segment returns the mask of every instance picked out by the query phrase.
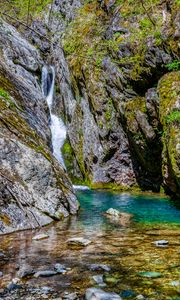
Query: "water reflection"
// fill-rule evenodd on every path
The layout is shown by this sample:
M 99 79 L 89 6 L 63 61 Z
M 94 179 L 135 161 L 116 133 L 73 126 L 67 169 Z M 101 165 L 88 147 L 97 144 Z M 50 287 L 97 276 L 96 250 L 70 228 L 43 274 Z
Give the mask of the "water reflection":
M 11 279 L 17 277 L 21 268 L 25 266 L 32 266 L 36 271 L 43 270 L 52 270 L 56 263 L 63 263 L 72 269 L 67 274 L 63 275 L 58 275 L 47 278 L 29 278 L 26 283 L 30 286 L 49 286 L 59 291 L 77 291 L 80 295 L 84 293 L 85 289 L 93 285 L 92 276 L 100 273 L 89 270 L 89 265 L 96 263 L 105 264 L 111 266 L 112 270 L 106 275 L 107 285 L 107 289 L 115 291 L 119 293 L 124 289 L 130 289 L 138 293 L 142 293 L 149 297 L 158 290 L 161 295 L 155 299 L 169 299 L 170 296 L 178 296 L 178 289 L 172 286 L 169 293 L 168 287 L 171 282 L 179 280 L 180 270 L 179 256 L 180 236 L 179 226 L 180 218 L 180 211 L 169 200 L 155 197 L 145 196 L 134 196 L 126 194 L 122 194 L 106 192 L 100 192 L 84 191 L 78 193 L 81 204 L 81 209 L 78 216 L 73 216 L 59 223 L 55 223 L 39 230 L 28 231 L 16 233 L 0 237 L 0 252 L 3 251 L 8 261 L 0 260 L 0 270 L 4 275 L 0 280 L 0 286 L 7 286 Z M 114 207 L 127 212 L 134 213 L 134 221 L 125 227 L 113 222 L 102 214 L 105 211 L 110 207 Z M 83 237 L 91 240 L 93 242 L 86 247 L 79 249 L 74 249 L 68 246 L 67 240 L 73 237 Z M 139 279 L 138 272 L 144 272 L 146 271 L 154 271 L 162 273 L 162 277 L 155 279 Z M 163 249 L 156 247 L 153 242 L 160 239 L 165 239 L 169 241 L 169 246 Z M 49 238 L 41 241 L 32 240 L 33 235 L 41 233 L 49 234 Z

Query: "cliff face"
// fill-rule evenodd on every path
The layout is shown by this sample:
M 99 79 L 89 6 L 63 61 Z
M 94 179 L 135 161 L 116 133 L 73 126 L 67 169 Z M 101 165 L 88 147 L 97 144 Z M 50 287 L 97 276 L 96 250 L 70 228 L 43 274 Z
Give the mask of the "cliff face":
M 48 125 L 48 111 L 45 100 L 42 95 L 40 86 L 41 70 L 43 62 L 38 51 L 32 46 L 11 26 L 1 20 L 0 33 L 0 142 L 0 232 L 7 233 L 15 230 L 31 228 L 50 223 L 54 219 L 58 220 L 65 216 L 76 213 L 78 207 L 78 203 L 72 189 L 71 183 L 66 173 L 53 156 L 50 151 L 50 133 Z
M 179 117 L 170 124 L 163 121 L 176 111 L 179 116 L 179 92 L 176 80 L 169 88 L 173 90 L 176 98 L 176 106 L 168 105 L 171 100 L 170 91 L 165 100 L 161 91 L 165 89 L 167 85 L 164 74 L 168 73 L 168 66 L 173 66 L 174 61 L 178 61 L 179 45 L 178 39 L 180 35 L 178 24 L 179 17 L 178 3 L 169 1 L 165 5 L 158 1 L 151 5 L 147 3 L 142 4 L 130 1 L 89 1 L 83 2 L 77 1 L 56 1 L 53 7 L 54 15 L 51 24 L 51 30 L 54 34 L 54 43 L 51 49 L 51 55 L 57 68 L 59 96 L 64 105 L 60 107 L 57 101 L 57 107 L 64 115 L 68 129 L 68 140 L 64 147 L 64 154 L 68 165 L 69 173 L 75 181 L 87 182 L 94 187 L 113 187 L 117 188 L 150 190 L 159 192 L 162 185 L 169 194 L 179 195 L 179 144 L 178 140 L 179 130 Z M 164 100 L 168 108 L 165 116 L 161 106 Z M 169 149 L 170 145 L 176 148 L 177 153 Z M 173 82 L 173 72 L 171 76 Z

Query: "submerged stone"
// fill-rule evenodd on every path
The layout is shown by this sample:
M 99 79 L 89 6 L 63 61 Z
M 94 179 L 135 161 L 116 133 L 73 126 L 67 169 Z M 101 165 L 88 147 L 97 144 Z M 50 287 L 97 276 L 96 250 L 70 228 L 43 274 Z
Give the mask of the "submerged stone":
M 121 296 L 124 298 L 129 298 L 137 296 L 135 295 L 137 294 L 133 291 L 129 290 L 126 290 L 121 292 Z
M 0 277 L 4 276 L 3 275 L 3 272 L 0 271 Z
M 163 275 L 159 272 L 155 272 L 151 271 L 153 272 L 139 272 L 138 275 L 142 277 L 153 278 L 157 278 L 162 276 Z
M 90 270 L 95 271 L 100 271 L 102 270 L 108 272 L 112 269 L 110 267 L 104 264 L 91 264 L 89 267 Z
M 95 282 L 100 286 L 102 286 L 100 287 L 106 286 L 106 285 L 103 280 L 103 275 L 95 275 L 92 277 Z
M 39 271 L 34 274 L 35 279 L 36 278 L 41 277 L 48 277 L 52 276 L 57 275 L 57 272 L 55 271 L 50 270 L 47 270 L 43 271 Z
M 64 299 L 70 300 L 74 300 L 78 298 L 77 295 L 77 293 L 75 292 L 73 293 L 64 293 L 63 298 Z
M 171 284 L 170 285 L 175 287 L 179 287 L 180 285 L 180 281 L 173 281 L 169 283 Z
M 62 273 L 63 274 L 67 272 L 69 269 L 70 271 L 70 268 L 66 268 L 65 265 L 57 263 L 54 267 L 55 271 L 58 273 Z
M 118 210 L 111 208 L 110 208 L 104 213 L 115 217 L 119 217 L 120 216 L 120 212 Z
M 45 234 L 40 234 L 35 236 L 31 239 L 34 240 L 40 240 L 45 239 L 49 237 L 49 235 Z
M 116 278 L 110 275 L 104 275 L 104 280 L 106 283 L 112 285 L 110 284 L 114 285 L 118 283 L 119 279 Z
M 101 289 L 95 288 L 90 288 L 86 290 L 85 299 L 88 300 L 122 300 L 122 298 L 117 294 L 113 292 L 106 292 Z
M 159 241 L 154 241 L 154 244 L 159 247 L 164 247 L 168 245 L 170 243 L 166 240 L 157 240 Z
M 81 246 L 83 247 L 88 245 L 92 242 L 90 240 L 80 237 L 73 237 L 75 238 L 71 238 L 67 240 L 67 242 L 68 244 L 73 246 L 74 245 Z

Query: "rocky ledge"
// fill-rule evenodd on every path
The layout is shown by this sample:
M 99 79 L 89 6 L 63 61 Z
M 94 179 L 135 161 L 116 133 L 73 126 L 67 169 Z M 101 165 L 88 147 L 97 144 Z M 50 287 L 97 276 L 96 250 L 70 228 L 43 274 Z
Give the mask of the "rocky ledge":
M 17 230 L 32 228 L 44 225 L 49 223 L 53 220 L 59 220 L 63 217 L 76 213 L 78 209 L 78 203 L 70 181 L 65 171 L 52 155 L 50 149 L 50 132 L 48 126 L 48 110 L 44 99 L 41 92 L 40 82 L 41 70 L 43 63 L 38 51 L 25 40 L 21 36 L 13 27 L 1 20 L 0 35 L 1 48 L 0 49 L 0 233 L 8 233 Z

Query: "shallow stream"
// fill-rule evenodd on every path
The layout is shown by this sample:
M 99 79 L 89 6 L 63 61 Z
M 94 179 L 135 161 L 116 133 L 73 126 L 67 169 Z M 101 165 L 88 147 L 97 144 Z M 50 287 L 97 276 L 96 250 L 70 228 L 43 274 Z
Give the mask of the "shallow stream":
M 119 294 L 124 299 L 136 299 L 140 295 L 147 299 L 155 300 L 180 299 L 180 208 L 180 204 L 172 201 L 167 198 L 161 198 L 155 195 L 133 195 L 124 193 L 101 191 L 90 191 L 78 191 L 77 194 L 81 204 L 81 208 L 78 215 L 67 219 L 62 222 L 56 223 L 38 230 L 20 232 L 0 237 L 0 271 L 4 274 L 0 279 L 0 298 L 7 299 L 51 299 L 65 296 L 64 292 L 68 294 L 75 291 L 81 300 L 87 287 L 99 287 L 92 276 L 103 275 L 103 289 L 107 291 L 113 291 Z M 27 289 L 34 290 L 34 298 L 20 297 L 8 298 L 8 295 L 3 293 L 3 289 L 8 286 L 12 279 L 18 277 L 21 269 L 32 267 L 36 272 L 42 270 L 52 270 L 57 263 L 63 264 L 70 269 L 66 273 L 48 277 L 40 277 L 36 278 L 32 276 L 20 282 L 24 288 L 19 290 L 20 295 L 27 293 Z M 132 220 L 125 223 L 102 215 L 110 206 L 121 211 L 133 214 Z M 81 236 L 91 241 L 90 245 L 83 247 L 73 247 L 68 244 L 67 239 Z M 111 271 L 99 270 L 92 270 L 92 264 L 103 264 L 110 267 Z M 35 289 L 45 286 L 51 288 L 53 292 L 40 293 L 36 295 Z M 38 233 L 46 233 L 49 237 L 43 240 L 31 240 Z M 153 243 L 159 240 L 168 240 L 168 246 L 158 247 Z

